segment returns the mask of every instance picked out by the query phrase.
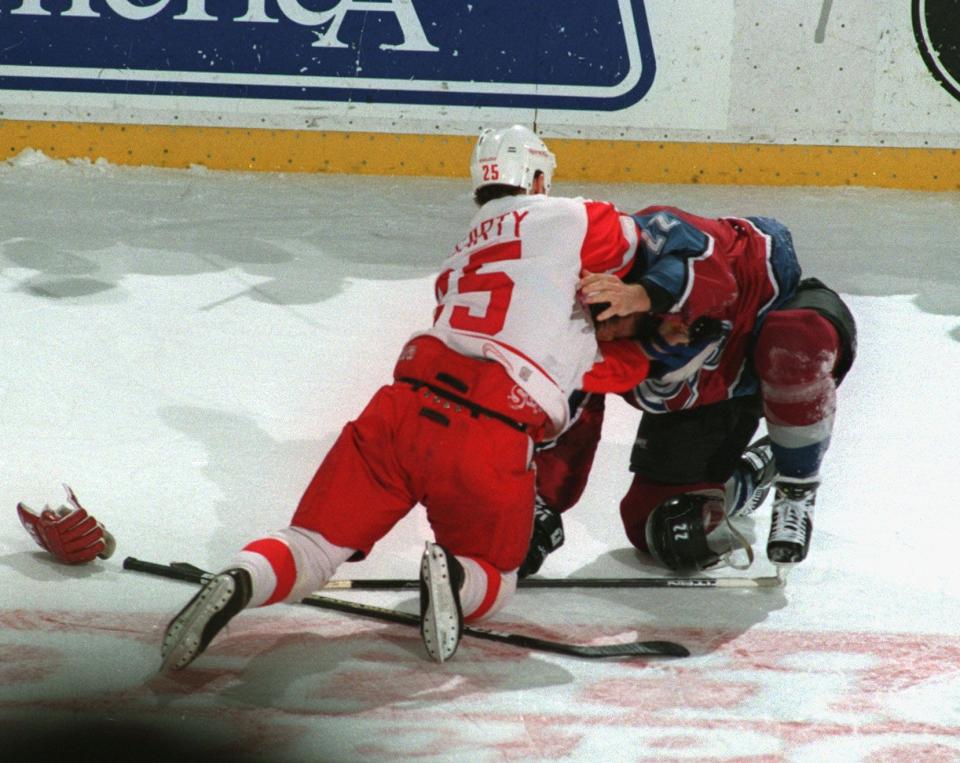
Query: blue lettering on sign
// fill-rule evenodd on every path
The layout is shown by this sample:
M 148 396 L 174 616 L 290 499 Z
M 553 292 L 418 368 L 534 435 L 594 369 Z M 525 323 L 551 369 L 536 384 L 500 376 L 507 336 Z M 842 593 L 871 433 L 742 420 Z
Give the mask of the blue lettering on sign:
M 0 89 L 387 103 L 573 109 L 622 109 L 642 99 L 654 81 L 655 61 L 643 0 L 358 0 L 237 0 L 231 4 L 214 0 L 0 0 Z

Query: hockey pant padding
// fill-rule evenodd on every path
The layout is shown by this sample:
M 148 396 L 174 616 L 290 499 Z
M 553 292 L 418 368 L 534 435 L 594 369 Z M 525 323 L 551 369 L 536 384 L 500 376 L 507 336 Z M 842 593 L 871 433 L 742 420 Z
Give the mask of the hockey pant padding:
M 627 537 L 634 546 L 642 551 L 649 552 L 646 539 L 646 522 L 653 510 L 667 499 L 684 494 L 712 489 L 722 491 L 723 483 L 704 482 L 681 485 L 657 483 L 648 480 L 640 475 L 635 475 L 632 483 L 620 505 L 621 518 Z
M 829 443 L 836 409 L 836 385 L 834 371 L 840 352 L 840 337 L 832 323 L 812 310 L 797 309 L 773 312 L 767 317 L 759 334 L 754 353 L 755 368 L 761 381 L 761 393 L 765 418 L 778 471 L 782 476 L 804 478 L 816 476 Z
M 288 527 L 250 543 L 233 559 L 230 566 L 243 568 L 250 573 L 253 584 L 250 607 L 267 605 L 283 601 L 296 602 L 313 592 L 322 588 L 339 566 L 355 553 L 354 549 L 333 545 L 319 533 L 296 527 Z
M 304 493 L 290 525 L 318 532 L 335 545 L 357 549 L 355 560 L 367 554 L 419 501 L 424 507 L 437 543 L 456 555 L 482 558 L 504 572 L 518 568 L 527 553 L 534 514 L 535 480 L 530 437 L 497 419 L 473 413 L 424 389 L 416 390 L 405 382 L 382 387 L 355 421 L 348 423 L 324 459 Z M 511 381 L 499 364 L 459 356 L 463 365 L 484 364 L 488 373 Z M 468 376 L 451 363 L 443 372 L 464 379 Z
M 465 572 L 464 582 L 460 591 L 461 606 L 465 621 L 474 622 L 484 619 L 499 611 L 513 595 L 516 589 L 517 576 L 516 571 L 502 573 L 484 560 L 468 557 L 457 556 Z

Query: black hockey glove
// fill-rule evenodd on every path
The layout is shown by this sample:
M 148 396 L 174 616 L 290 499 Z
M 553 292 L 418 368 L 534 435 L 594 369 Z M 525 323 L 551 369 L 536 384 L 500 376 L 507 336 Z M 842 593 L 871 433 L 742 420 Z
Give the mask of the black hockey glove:
M 564 542 L 564 536 L 561 515 L 541 502 L 537 496 L 533 529 L 530 545 L 525 559 L 518 571 L 518 577 L 523 578 L 536 573 L 540 568 L 548 555 L 562 546 Z

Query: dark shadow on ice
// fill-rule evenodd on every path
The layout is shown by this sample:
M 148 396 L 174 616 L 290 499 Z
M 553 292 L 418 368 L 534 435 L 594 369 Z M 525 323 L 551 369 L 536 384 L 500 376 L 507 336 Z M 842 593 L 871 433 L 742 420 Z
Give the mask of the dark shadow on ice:
M 32 279 L 20 285 L 20 289 L 26 293 L 39 297 L 49 299 L 62 299 L 92 296 L 115 288 L 112 284 L 94 279 L 84 278 L 65 278 L 59 279 L 42 277 L 36 279 Z
M 202 445 L 207 455 L 203 469 L 204 476 L 218 487 L 223 497 L 214 506 L 218 526 L 216 548 L 204 549 L 212 558 L 221 559 L 224 546 L 238 550 L 252 539 L 288 524 L 303 492 L 339 431 L 333 432 L 322 440 L 276 441 L 250 417 L 207 408 L 172 406 L 159 409 L 158 414 L 164 423 Z
M 387 707 L 402 707 L 409 710 L 441 706 L 453 699 L 474 695 L 481 698 L 498 693 L 522 692 L 531 689 L 571 684 L 574 678 L 567 670 L 528 651 L 465 637 L 453 659 L 441 665 L 428 660 L 417 629 L 396 625 L 369 624 L 343 631 L 340 625 L 330 626 L 343 615 L 317 612 L 316 631 L 335 629 L 342 632 L 337 635 L 318 635 L 304 619 L 300 630 L 278 635 L 274 627 L 267 634 L 252 618 L 244 622 L 239 618 L 187 670 L 159 676 L 150 682 L 150 689 L 160 702 L 175 701 L 182 691 L 196 692 L 198 676 L 225 655 L 245 657 L 240 669 L 231 668 L 230 681 L 224 687 L 216 671 L 208 676 L 223 704 L 232 707 L 253 707 L 303 716 L 356 715 Z
M 693 589 L 679 588 L 645 589 L 592 589 L 580 593 L 623 608 L 625 621 L 631 611 L 643 611 L 645 622 L 651 627 L 668 629 L 658 637 L 680 639 L 695 655 L 714 651 L 766 620 L 770 613 L 781 609 L 788 604 L 789 591 L 789 587 L 757 589 Z M 647 554 L 632 547 L 620 547 L 600 555 L 596 560 L 571 572 L 568 577 L 644 577 L 659 578 L 676 575 L 660 566 Z M 737 572 L 727 568 L 710 571 L 702 577 L 773 576 L 775 572 L 756 560 L 750 570 Z
M 188 734 L 169 729 L 169 725 L 142 719 L 102 718 L 81 713 L 68 720 L 54 722 L 47 720 L 20 721 L 7 727 L 0 725 L 5 759 L 13 761 L 43 761 L 60 759 L 65 756 L 78 763 L 98 761 L 136 761 L 140 763 L 222 763 L 232 762 L 255 763 L 268 760 L 237 753 L 228 742 L 208 740 L 192 731 Z
M 51 554 L 39 549 L 34 551 L 27 551 L 0 556 L 0 567 L 6 567 L 29 579 L 40 582 L 55 582 L 66 578 L 73 579 L 84 579 L 93 577 L 106 571 L 102 561 L 96 560 L 87 564 L 68 564 L 57 561 Z M 36 548 L 32 540 L 24 533 L 23 538 L 23 547 Z
M 128 276 L 189 276 L 230 271 L 237 282 L 235 297 L 286 305 L 317 303 L 341 292 L 345 278 L 403 279 L 431 275 L 473 215 L 467 185 L 454 181 L 326 176 L 219 173 L 74 166 L 67 169 L 55 163 L 18 172 L 10 169 L 0 179 L 6 213 L 0 221 L 0 270 L 13 268 L 36 272 L 16 275 L 21 290 L 44 299 L 91 298 L 91 305 L 114 298 L 105 292 L 120 288 Z M 38 218 L 37 209 L 50 210 L 41 224 L 23 224 Z M 58 174 L 53 184 L 47 173 Z
M 129 276 L 188 276 L 230 271 L 238 286 L 231 297 L 284 305 L 313 304 L 340 293 L 347 278 L 400 279 L 431 276 L 461 234 L 474 211 L 466 176 L 461 180 L 183 171 L 93 166 L 64 167 L 55 163 L 0 175 L 6 213 L 0 223 L 0 270 L 15 268 L 35 272 L 17 275 L 20 289 L 44 299 L 82 298 L 96 305 Z M 776 216 L 792 230 L 805 275 L 819 277 L 841 293 L 872 296 L 913 295 L 918 308 L 933 314 L 960 315 L 960 273 L 956 267 L 954 231 L 960 208 L 957 195 L 860 188 L 785 188 L 781 187 L 564 183 L 561 176 L 553 193 L 611 200 L 629 212 L 654 204 L 671 204 L 708 216 Z M 40 225 L 23 223 L 38 219 L 37 209 L 51 210 Z

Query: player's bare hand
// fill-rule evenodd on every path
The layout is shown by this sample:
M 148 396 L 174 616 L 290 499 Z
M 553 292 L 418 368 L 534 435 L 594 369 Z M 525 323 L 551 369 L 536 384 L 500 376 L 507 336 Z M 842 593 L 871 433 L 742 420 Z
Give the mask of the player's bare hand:
M 619 277 L 609 274 L 590 273 L 585 271 L 579 283 L 579 289 L 586 304 L 607 304 L 606 308 L 595 318 L 600 322 L 616 316 L 623 316 L 650 311 L 651 304 L 649 296 L 642 285 L 624 283 Z

